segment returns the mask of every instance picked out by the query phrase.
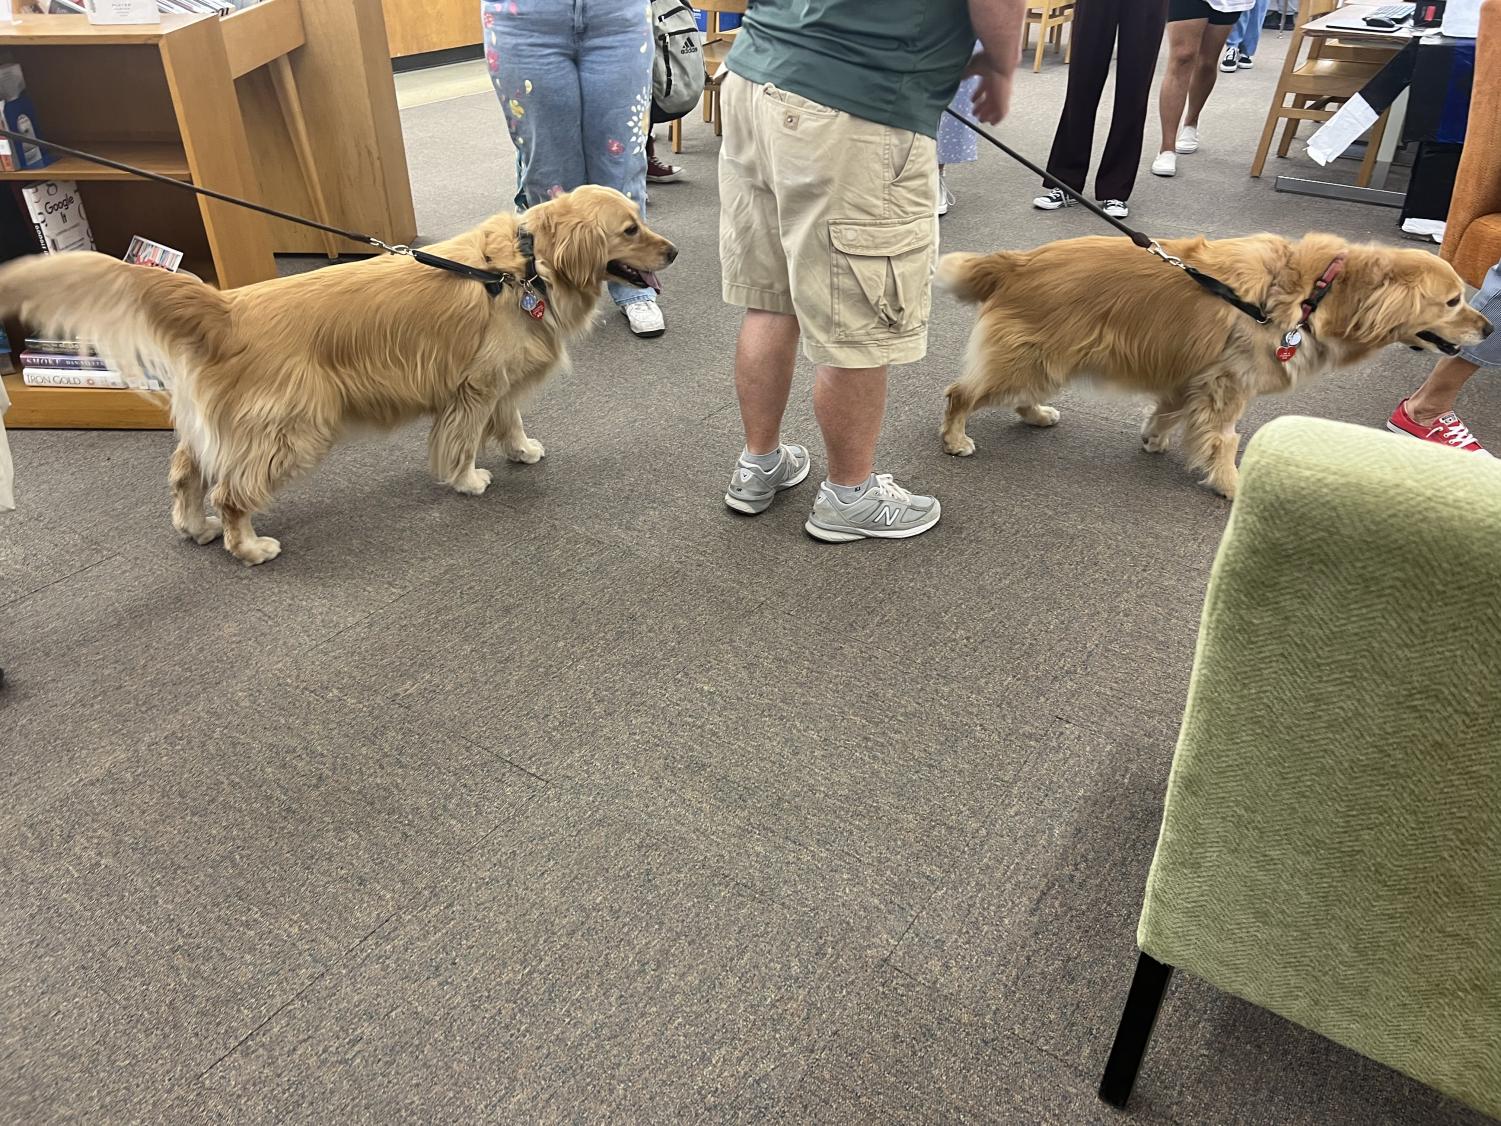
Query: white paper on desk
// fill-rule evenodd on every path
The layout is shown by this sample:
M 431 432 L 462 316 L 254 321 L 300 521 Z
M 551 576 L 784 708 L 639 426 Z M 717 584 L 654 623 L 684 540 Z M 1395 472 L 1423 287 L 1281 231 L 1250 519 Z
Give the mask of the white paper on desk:
M 14 22 L 13 5 L 12 0 L 0 0 L 0 22 Z
M 1321 166 L 1326 166 L 1343 153 L 1378 120 L 1379 115 L 1361 96 L 1357 95 L 1350 99 L 1310 137 L 1307 146 L 1308 155 Z
M 1440 30 L 1443 35 L 1456 38 L 1475 39 L 1478 35 L 1478 29 L 1481 0 L 1448 0 Z

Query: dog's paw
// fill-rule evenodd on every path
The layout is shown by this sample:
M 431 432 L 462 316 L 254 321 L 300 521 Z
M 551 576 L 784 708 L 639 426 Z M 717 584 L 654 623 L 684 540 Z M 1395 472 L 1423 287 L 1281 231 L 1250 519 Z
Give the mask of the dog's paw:
M 953 439 L 945 435 L 944 440 L 944 448 L 949 454 L 960 457 L 967 457 L 973 455 L 976 449 L 975 441 L 967 435 L 963 435 L 957 439 Z
M 275 558 L 280 554 L 281 544 L 276 538 L 264 536 L 256 536 L 243 541 L 233 553 L 247 566 L 255 566 Z
M 1238 474 L 1227 477 L 1222 477 L 1214 475 L 1205 478 L 1202 483 L 1227 500 L 1234 500 L 1238 484 Z
M 475 468 L 462 475 L 452 483 L 452 487 L 459 493 L 478 496 L 484 493 L 492 481 L 492 474 L 487 470 L 480 468 Z
M 523 442 L 507 448 L 505 452 L 507 457 L 510 461 L 526 464 L 535 464 L 545 456 L 545 448 L 541 442 L 531 438 L 526 438 Z
M 1160 454 L 1168 450 L 1170 446 L 1171 438 L 1170 434 L 1160 433 L 1155 433 L 1148 431 L 1144 431 L 1141 437 L 1142 445 L 1147 452 Z
M 1026 424 L 1036 427 L 1045 428 L 1055 426 L 1061 417 L 1057 409 L 1048 405 L 1033 405 L 1018 408 L 1018 413 Z
M 185 538 L 190 539 L 200 545 L 208 544 L 219 538 L 222 533 L 222 524 L 218 518 L 206 516 L 192 522 L 173 520 L 174 528 Z

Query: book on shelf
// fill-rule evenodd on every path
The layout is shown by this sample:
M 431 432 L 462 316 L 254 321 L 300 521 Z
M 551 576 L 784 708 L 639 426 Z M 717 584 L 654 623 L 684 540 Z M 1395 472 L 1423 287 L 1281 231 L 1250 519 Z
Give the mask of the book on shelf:
M 19 355 L 23 380 L 28 386 L 51 387 L 99 387 L 123 389 L 132 386 L 131 379 L 104 359 L 73 341 L 43 341 L 28 337 L 27 346 Z M 163 390 L 166 384 L 150 371 L 139 377 L 133 377 L 135 389 Z M 46 350 L 36 348 L 42 344 Z
M 137 235 L 133 237 L 122 260 L 133 265 L 141 265 L 162 269 L 168 272 L 177 272 L 183 258 L 182 252 Z
M 47 352 L 40 352 L 29 349 L 22 351 L 20 358 L 23 366 L 34 369 L 81 370 L 100 371 L 109 370 L 108 362 L 102 358 L 92 354 Z
M 22 189 L 23 198 L 43 251 L 47 253 L 96 249 L 93 237 L 76 183 L 72 181 L 45 181 L 25 185 Z
M 68 340 L 56 340 L 34 337 L 25 337 L 25 351 L 33 353 L 44 353 L 85 358 L 97 358 L 97 354 L 81 345 L 78 341 Z
M 164 390 L 164 384 L 158 379 L 148 376 L 131 381 L 120 371 L 111 369 L 87 370 L 52 368 L 40 368 L 23 365 L 21 371 L 23 383 L 28 386 L 39 387 L 92 388 L 107 389 Z

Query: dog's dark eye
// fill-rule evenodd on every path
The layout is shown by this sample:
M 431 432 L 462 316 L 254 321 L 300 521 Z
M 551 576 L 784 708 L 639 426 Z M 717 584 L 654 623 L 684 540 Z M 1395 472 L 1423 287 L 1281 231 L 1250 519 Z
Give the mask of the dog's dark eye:
M 1459 305 L 1462 299 L 1459 295 L 1450 299 L 1446 304 L 1450 307 L 1455 307 Z
M 623 233 L 628 237 L 633 237 L 639 234 L 640 229 L 638 225 L 633 223 L 626 228 Z

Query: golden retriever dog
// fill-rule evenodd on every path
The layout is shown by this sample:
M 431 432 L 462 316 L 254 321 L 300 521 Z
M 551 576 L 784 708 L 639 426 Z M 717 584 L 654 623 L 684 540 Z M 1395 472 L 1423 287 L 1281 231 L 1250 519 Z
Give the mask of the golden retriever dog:
M 1490 324 L 1464 302 L 1464 285 L 1450 265 L 1425 250 L 1349 244 L 1332 235 L 1311 234 L 1298 241 L 1265 235 L 1211 241 L 1200 237 L 1164 241 L 1164 250 L 1231 286 L 1240 297 L 1267 311 L 1266 326 L 1202 289 L 1183 272 L 1121 238 L 1091 237 L 1056 242 L 1031 250 L 987 255 L 949 254 L 940 261 L 937 281 L 963 300 L 982 304 L 969 344 L 963 376 L 949 387 L 942 436 L 948 453 L 967 457 L 976 448 L 965 427 L 970 413 L 987 405 L 1012 407 L 1027 424 L 1048 428 L 1060 418 L 1047 399 L 1075 377 L 1094 378 L 1156 400 L 1141 432 L 1146 450 L 1161 453 L 1180 428 L 1189 467 L 1206 473 L 1202 482 L 1228 498 L 1237 490 L 1237 423 L 1255 395 L 1285 391 L 1392 343 L 1450 354 L 1487 336 Z M 1342 255 L 1343 264 L 1302 333 L 1301 345 L 1286 363 L 1277 357 L 1283 334 L 1297 325 L 1316 284 Z
M 524 432 L 519 408 L 526 395 L 567 360 L 566 345 L 594 324 L 602 286 L 609 276 L 642 285 L 677 256 L 672 243 L 645 227 L 636 205 L 613 189 L 589 185 L 516 215 L 502 214 L 426 251 L 471 266 L 523 277 L 526 267 L 517 232 L 529 231 L 546 305 L 539 319 L 521 307 L 522 289 L 509 283 L 493 297 L 479 281 L 402 256 L 385 256 L 221 292 L 194 279 L 83 252 L 24 259 L 0 268 L 0 310 L 49 333 L 87 341 L 132 371 L 142 365 L 163 375 L 171 390 L 172 417 L 179 441 L 170 466 L 174 528 L 202 544 L 222 535 L 226 549 L 249 566 L 277 557 L 281 544 L 254 531 L 252 518 L 291 477 L 316 465 L 344 432 L 356 427 L 393 427 L 422 416 L 433 416 L 428 457 L 433 475 L 462 494 L 482 495 L 493 478 L 474 462 L 490 437 L 513 462 L 536 463 L 545 449 Z

